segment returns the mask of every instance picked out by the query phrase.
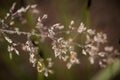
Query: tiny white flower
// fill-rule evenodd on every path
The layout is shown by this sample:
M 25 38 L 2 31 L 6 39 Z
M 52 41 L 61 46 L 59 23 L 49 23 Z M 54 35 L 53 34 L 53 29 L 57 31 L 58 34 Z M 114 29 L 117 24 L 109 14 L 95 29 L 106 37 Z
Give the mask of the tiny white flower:
M 72 66 L 72 64 L 71 63 L 67 63 L 66 65 L 69 70 Z
M 86 51 L 83 49 L 82 52 L 82 54 L 87 55 Z
M 17 55 L 20 55 L 18 50 L 16 49 L 14 50 Z
M 9 43 L 12 43 L 13 42 L 10 38 L 5 36 L 5 38 L 4 36 L 5 40 Z
M 38 6 L 35 4 L 30 6 L 32 7 L 30 8 L 36 8 Z
M 73 19 L 70 23 L 70 25 L 73 25 L 74 23 Z
M 45 19 L 49 16 L 46 14 L 44 14 L 42 18 L 43 19 Z
M 106 51 L 111 52 L 113 49 L 113 47 L 111 46 L 107 46 L 103 49 Z
M 91 64 L 94 64 L 94 58 L 93 57 L 89 57 L 89 60 Z
M 80 33 L 81 33 L 86 30 L 86 26 L 85 28 L 84 25 L 81 21 L 80 27 L 79 25 L 77 32 Z

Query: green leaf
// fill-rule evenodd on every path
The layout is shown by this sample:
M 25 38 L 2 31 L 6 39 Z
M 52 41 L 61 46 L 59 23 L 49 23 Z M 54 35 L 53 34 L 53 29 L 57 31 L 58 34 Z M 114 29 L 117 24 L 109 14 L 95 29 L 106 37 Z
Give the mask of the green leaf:
M 95 77 L 92 77 L 94 78 L 90 80 L 111 80 L 111 78 L 115 77 L 120 71 L 120 60 L 116 60 L 113 64 L 110 65 L 106 68 L 101 71 L 100 70 L 100 74 L 99 72 Z

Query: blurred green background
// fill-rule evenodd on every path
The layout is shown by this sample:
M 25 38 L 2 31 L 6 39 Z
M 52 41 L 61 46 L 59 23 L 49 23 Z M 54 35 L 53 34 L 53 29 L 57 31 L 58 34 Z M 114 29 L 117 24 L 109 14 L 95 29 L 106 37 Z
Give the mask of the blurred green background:
M 76 21 L 75 22 L 78 26 L 81 21 L 84 22 L 87 27 L 90 27 L 96 29 L 96 30 L 106 32 L 108 36 L 108 41 L 109 41 L 108 45 L 112 45 L 118 49 L 120 49 L 119 38 L 120 40 L 120 26 L 120 0 L 0 0 L 0 18 L 3 18 L 8 11 L 11 6 L 13 2 L 17 2 L 17 7 L 25 6 L 29 4 L 36 4 L 38 5 L 39 15 L 48 14 L 48 18 L 45 22 L 44 21 L 45 25 L 51 26 L 52 24 L 59 23 L 63 24 L 67 26 L 70 22 L 72 20 Z M 85 56 L 79 56 L 81 61 L 81 64 L 73 66 L 70 70 L 67 69 L 63 63 L 56 59 L 54 59 L 55 64 L 53 70 L 54 68 L 55 73 L 53 75 L 49 75 L 49 77 L 41 77 L 41 75 L 37 72 L 36 68 L 33 68 L 28 59 L 29 57 L 28 55 L 21 51 L 21 55 L 20 56 L 14 55 L 12 60 L 10 60 L 9 55 L 7 51 L 7 43 L 0 36 L 0 80 L 120 80 L 120 61 L 117 61 L 106 68 L 104 69 L 100 68 L 97 64 L 91 65 Z M 16 26 L 21 28 L 19 29 L 28 31 L 31 29 L 35 26 L 34 19 L 33 15 L 31 15 L 28 13 L 26 17 L 27 17 L 28 23 L 27 25 L 20 27 L 22 25 L 17 24 Z M 44 54 L 48 55 L 51 51 L 50 46 L 47 44 L 41 44 L 42 46 L 41 48 Z M 23 40 L 24 42 L 23 38 L 17 37 L 19 40 Z M 17 36 L 16 35 L 12 37 L 14 38 L 13 39 Z M 52 57 L 54 58 L 53 54 Z

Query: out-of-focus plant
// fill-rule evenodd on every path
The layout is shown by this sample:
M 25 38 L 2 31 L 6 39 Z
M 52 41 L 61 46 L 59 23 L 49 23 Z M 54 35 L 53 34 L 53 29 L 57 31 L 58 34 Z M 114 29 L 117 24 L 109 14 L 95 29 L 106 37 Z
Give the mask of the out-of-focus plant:
M 43 43 L 45 43 L 48 38 L 51 42 L 51 49 L 52 49 L 55 56 L 57 58 L 61 60 L 66 63 L 67 68 L 70 69 L 74 64 L 78 64 L 80 63 L 80 59 L 78 59 L 78 54 L 77 50 L 74 48 L 78 47 L 81 51 L 79 54 L 82 54 L 88 57 L 88 61 L 89 60 L 91 64 L 98 63 L 101 67 L 105 67 L 106 65 L 110 64 L 115 61 L 113 60 L 120 59 L 115 56 L 120 56 L 118 51 L 111 46 L 107 46 L 104 44 L 107 44 L 107 36 L 106 34 L 102 32 L 98 32 L 92 29 L 88 28 L 86 28 L 84 24 L 81 22 L 79 26 L 77 27 L 74 26 L 75 22 L 72 20 L 68 26 L 69 27 L 65 27 L 65 26 L 60 24 L 60 23 L 53 24 L 53 25 L 49 27 L 44 25 L 43 22 L 47 17 L 47 16 L 45 13 L 42 17 L 38 17 L 35 23 L 36 23 L 36 25 L 30 32 L 18 30 L 20 29 L 17 27 L 11 27 L 14 26 L 17 18 L 18 18 L 22 19 L 20 23 L 23 25 L 27 23 L 27 20 L 22 16 L 27 12 L 37 13 L 40 12 L 36 9 L 37 5 L 29 5 L 25 7 L 21 7 L 20 9 L 16 10 L 15 11 L 15 7 L 16 3 L 13 3 L 13 4 L 9 11 L 3 19 L 0 19 L 0 23 L 2 27 L 0 28 L 0 32 L 1 36 L 5 39 L 8 44 L 7 49 L 9 53 L 10 59 L 12 59 L 13 52 L 14 54 L 15 52 L 18 56 L 19 55 L 21 54 L 18 48 L 19 46 L 24 52 L 25 50 L 28 54 L 29 52 L 29 60 L 33 65 L 33 67 L 36 67 L 38 71 L 38 72 L 43 73 L 47 78 L 48 74 L 49 73 L 53 73 L 52 66 L 53 66 L 53 62 L 51 57 L 47 58 L 45 56 L 45 58 L 39 54 L 40 47 L 38 46 L 43 46 L 38 44 Z M 13 35 L 15 34 L 18 36 L 26 36 L 26 38 L 25 42 L 16 42 L 8 35 Z M 84 43 L 76 40 L 77 39 L 81 37 L 79 36 L 84 36 Z M 64 36 L 64 35 L 69 36 L 67 39 Z M 35 37 L 38 39 L 33 39 Z M 74 34 L 74 35 L 71 34 L 75 33 Z
M 116 60 L 113 64 L 111 64 L 107 67 L 101 71 L 90 80 L 112 80 L 112 78 L 113 78 L 118 74 L 120 73 L 120 60 Z

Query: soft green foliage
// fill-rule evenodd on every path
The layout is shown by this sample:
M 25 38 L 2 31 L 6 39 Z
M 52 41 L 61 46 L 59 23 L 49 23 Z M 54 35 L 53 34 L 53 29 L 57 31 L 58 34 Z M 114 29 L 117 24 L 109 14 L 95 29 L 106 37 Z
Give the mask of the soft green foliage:
M 107 67 L 99 72 L 95 77 L 92 77 L 94 78 L 90 80 L 112 80 L 112 78 L 114 78 L 119 72 L 120 74 L 120 60 L 116 60 L 113 64 L 111 64 Z

